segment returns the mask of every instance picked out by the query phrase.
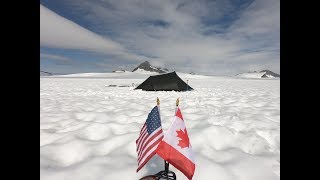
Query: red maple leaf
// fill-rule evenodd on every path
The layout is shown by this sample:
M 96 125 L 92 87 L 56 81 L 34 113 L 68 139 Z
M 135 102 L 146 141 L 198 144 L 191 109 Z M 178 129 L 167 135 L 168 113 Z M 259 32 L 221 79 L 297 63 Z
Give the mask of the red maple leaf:
M 189 139 L 186 128 L 183 130 L 181 130 L 181 129 L 175 132 L 177 132 L 177 137 L 178 137 L 182 140 L 179 140 L 178 146 L 180 146 L 182 148 L 189 147 L 190 143 L 189 145 Z

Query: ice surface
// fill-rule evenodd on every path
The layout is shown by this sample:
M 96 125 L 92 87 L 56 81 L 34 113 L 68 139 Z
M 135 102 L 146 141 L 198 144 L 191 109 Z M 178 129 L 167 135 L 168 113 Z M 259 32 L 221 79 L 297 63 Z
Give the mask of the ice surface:
M 177 73 L 181 78 L 196 90 L 188 92 L 148 92 L 140 90 L 133 90 L 135 87 L 106 87 L 107 84 L 141 84 L 150 74 L 125 72 L 123 73 L 109 73 L 78 75 L 50 78 L 40 78 L 40 180 L 96 180 L 119 179 L 138 179 L 146 175 L 154 174 L 164 169 L 163 160 L 156 156 L 150 160 L 143 169 L 136 173 L 137 164 L 135 140 L 150 111 L 156 104 L 156 97 L 160 98 L 161 103 L 160 108 L 163 130 L 167 130 L 173 118 L 176 98 L 180 97 L 180 106 L 187 127 L 190 140 L 194 153 L 196 164 L 194 179 L 243 180 L 275 180 L 280 179 L 280 79 L 244 79 L 228 77 L 214 77 Z M 169 169 L 175 171 L 178 180 L 187 178 L 171 165 Z
M 248 78 L 260 78 L 266 73 L 264 72 L 260 73 L 262 72 L 258 73 L 246 73 L 238 74 L 237 77 Z

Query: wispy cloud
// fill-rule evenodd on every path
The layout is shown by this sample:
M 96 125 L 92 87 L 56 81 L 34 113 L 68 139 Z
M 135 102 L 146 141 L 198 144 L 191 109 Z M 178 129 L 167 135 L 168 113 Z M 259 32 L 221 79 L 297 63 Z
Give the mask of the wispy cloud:
M 59 64 L 73 64 L 74 62 L 75 61 L 71 59 L 60 55 L 49 54 L 45 53 L 40 53 L 40 60 L 48 60 L 55 61 Z

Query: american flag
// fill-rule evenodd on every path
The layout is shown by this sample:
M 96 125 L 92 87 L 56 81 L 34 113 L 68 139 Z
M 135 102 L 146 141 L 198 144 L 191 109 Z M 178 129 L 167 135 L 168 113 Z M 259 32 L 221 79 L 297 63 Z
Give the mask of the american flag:
M 140 132 L 140 134 L 137 140 L 136 141 L 138 157 L 138 167 L 137 172 L 149 161 L 156 152 L 155 151 L 158 145 L 162 139 L 163 137 L 163 133 L 161 125 L 160 117 L 159 108 L 158 106 L 155 106 L 149 114 L 147 119 Z

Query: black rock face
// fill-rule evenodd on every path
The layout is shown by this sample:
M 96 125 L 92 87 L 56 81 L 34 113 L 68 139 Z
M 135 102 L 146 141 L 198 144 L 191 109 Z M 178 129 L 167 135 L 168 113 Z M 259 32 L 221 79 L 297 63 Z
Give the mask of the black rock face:
M 40 76 L 49 76 L 54 75 L 52 73 L 43 71 L 40 71 Z
M 266 75 L 270 75 L 274 77 L 279 77 L 280 79 L 280 75 L 273 72 L 269 70 L 263 70 L 259 72 L 266 72 L 264 73 L 266 74 L 262 75 L 266 77 Z
M 137 69 L 141 69 L 152 72 L 165 73 L 169 72 L 168 71 L 166 68 L 162 70 L 161 68 L 152 66 L 148 61 L 144 61 L 146 62 L 141 63 L 138 67 L 134 68 L 132 72 L 136 71 Z

